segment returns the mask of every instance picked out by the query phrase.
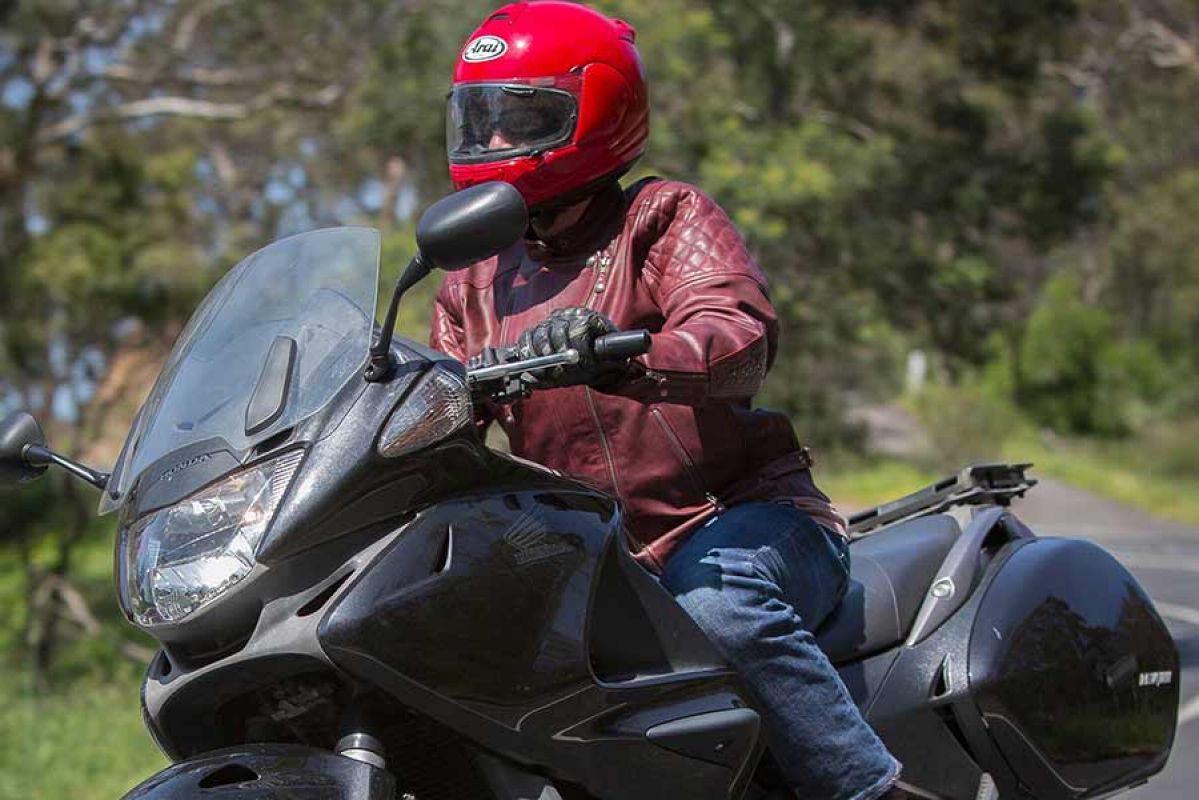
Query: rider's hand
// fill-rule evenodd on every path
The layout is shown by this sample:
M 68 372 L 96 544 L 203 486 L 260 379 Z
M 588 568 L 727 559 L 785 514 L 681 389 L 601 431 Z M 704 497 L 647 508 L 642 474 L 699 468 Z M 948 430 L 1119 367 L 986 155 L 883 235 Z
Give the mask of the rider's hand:
M 554 310 L 546 319 L 521 334 L 513 349 L 515 356 L 521 360 L 559 354 L 572 349 L 579 353 L 579 363 L 573 367 L 553 370 L 547 377 L 546 385 L 569 385 L 589 383 L 608 370 L 606 365 L 598 364 L 594 351 L 594 343 L 597 338 L 616 331 L 616 326 L 605 316 L 589 308 L 572 307 Z
M 587 369 L 596 363 L 593 344 L 598 337 L 617 331 L 616 327 L 607 317 L 592 309 L 580 307 L 556 309 L 544 320 L 521 334 L 516 343 L 515 350 L 521 359 L 555 355 L 573 349 L 579 353 L 579 367 Z

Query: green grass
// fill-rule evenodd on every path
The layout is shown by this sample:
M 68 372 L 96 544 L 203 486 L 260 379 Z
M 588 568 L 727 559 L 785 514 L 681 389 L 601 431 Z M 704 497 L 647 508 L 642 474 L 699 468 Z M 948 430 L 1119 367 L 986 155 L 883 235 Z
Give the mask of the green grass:
M 1124 504 L 1161 518 L 1191 525 L 1199 525 L 1199 477 L 1164 473 L 1154 469 L 1155 454 L 1138 441 L 1106 442 L 1075 438 L 1055 438 L 1049 443 L 1029 430 L 1015 435 L 1003 446 L 1001 457 L 1009 462 L 1034 462 L 1033 476 L 1052 478 Z M 894 499 L 928 485 L 943 474 L 931 469 L 892 459 L 881 459 L 875 462 L 831 460 L 818 466 L 815 475 L 819 487 L 831 497 L 843 514 Z
M 104 628 L 102 636 L 79 638 L 75 624 L 64 621 L 62 630 L 73 635 L 63 643 L 44 692 L 34 693 L 31 672 L 20 662 L 19 631 L 23 617 L 24 576 L 14 551 L 0 550 L 0 800 L 31 800 L 67 798 L 116 798 L 166 765 L 141 723 L 139 698 L 140 677 L 145 668 L 120 654 L 120 643 L 128 639 L 147 646 L 149 641 L 122 622 L 112 585 L 112 542 L 109 524 L 101 523 L 73 553 L 72 581 Z M 51 553 L 40 553 L 47 561 Z
M 921 396 L 906 397 L 900 402 L 922 421 L 930 440 L 930 451 L 921 457 L 948 472 L 974 462 L 998 460 L 1035 463 L 1033 475 L 1055 479 L 1165 519 L 1199 526 L 1199 418 L 1142 420 L 1135 432 L 1124 438 L 1099 438 L 1045 433 L 999 395 L 979 386 L 938 387 L 929 387 Z
M 62 798 L 116 798 L 166 765 L 141 723 L 137 679 L 128 675 L 121 681 L 101 683 L 79 682 L 64 690 L 36 697 L 28 689 L 26 675 L 9 670 L 0 679 L 0 779 L 0 800 L 58 800 Z
M 1048 436 L 1037 433 L 1029 424 L 1018 425 L 991 459 L 1034 463 L 1033 476 L 1052 478 L 1165 519 L 1199 526 L 1199 477 L 1193 464 L 1178 453 L 1190 453 L 1190 459 L 1199 461 L 1199 445 L 1190 427 L 1122 440 L 1109 440 Z M 919 489 L 954 470 L 947 463 L 941 470 L 894 459 L 871 459 L 833 457 L 818 465 L 815 474 L 819 487 L 828 494 L 843 513 L 863 509 Z M 978 458 L 968 458 L 955 465 L 957 469 Z
M 898 498 L 932 483 L 938 476 L 920 467 L 895 459 L 878 459 L 866 461 L 858 459 L 831 458 L 826 462 L 819 463 L 814 473 L 818 486 L 827 494 L 842 513 L 851 513 Z
M 1014 461 L 1028 461 L 1036 464 L 1032 474 L 1053 478 L 1165 519 L 1199 526 L 1199 477 L 1162 467 L 1158 449 L 1141 440 L 1107 442 L 1073 438 L 1054 438 L 1050 441 L 1027 430 L 1011 438 L 1004 449 L 1005 458 Z

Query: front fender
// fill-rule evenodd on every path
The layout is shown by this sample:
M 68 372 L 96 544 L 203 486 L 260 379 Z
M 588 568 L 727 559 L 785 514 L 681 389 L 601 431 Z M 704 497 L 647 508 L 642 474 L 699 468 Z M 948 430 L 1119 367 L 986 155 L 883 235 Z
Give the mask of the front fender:
M 141 784 L 124 796 L 125 800 L 256 800 L 395 800 L 394 778 L 388 772 L 332 752 L 298 745 L 254 744 L 214 751 L 174 764 Z

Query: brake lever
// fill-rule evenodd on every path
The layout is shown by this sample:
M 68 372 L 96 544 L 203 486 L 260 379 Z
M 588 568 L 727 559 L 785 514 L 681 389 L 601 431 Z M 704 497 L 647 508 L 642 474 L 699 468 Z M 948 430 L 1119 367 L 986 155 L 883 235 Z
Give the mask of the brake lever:
M 578 364 L 580 360 L 580 356 L 577 350 L 571 349 L 562 353 L 489 366 L 470 371 L 467 375 L 468 385 L 474 385 L 534 370 L 540 370 L 563 366 L 570 366 Z
M 536 374 L 552 369 L 577 365 L 581 359 L 580 353 L 572 348 L 557 354 L 529 359 L 509 361 L 514 347 L 498 348 L 485 348 L 478 357 L 486 365 L 469 371 L 467 375 L 468 386 L 476 400 L 489 400 L 500 403 L 507 403 L 526 398 L 537 388 L 543 388 Z M 598 361 L 614 363 L 631 359 L 649 352 L 652 347 L 652 338 L 649 330 L 632 330 L 606 334 L 593 341 L 594 356 Z
M 534 372 L 541 372 L 558 367 L 578 365 L 581 357 L 577 350 L 571 349 L 558 354 L 492 365 L 467 372 L 467 384 L 474 397 L 504 404 L 527 398 L 539 382 Z

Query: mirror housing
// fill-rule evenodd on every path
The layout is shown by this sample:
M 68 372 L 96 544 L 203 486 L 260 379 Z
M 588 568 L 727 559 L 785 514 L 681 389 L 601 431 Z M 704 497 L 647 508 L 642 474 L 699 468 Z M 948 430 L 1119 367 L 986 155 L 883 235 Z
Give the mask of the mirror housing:
M 522 196 L 513 185 L 501 181 L 493 181 L 458 191 L 436 202 L 425 211 L 418 224 L 416 234 L 418 252 L 399 277 L 378 336 L 371 348 L 363 379 L 371 383 L 386 382 L 394 375 L 395 367 L 390 351 L 399 303 L 404 294 L 428 275 L 434 267 L 449 270 L 463 269 L 497 254 L 516 244 L 529 228 L 528 209 Z
M 0 424 L 0 486 L 8 486 L 27 482 L 40 476 L 48 467 L 44 465 L 36 466 L 29 463 L 25 456 L 26 448 L 30 446 L 45 446 L 45 436 L 37 420 L 28 412 L 16 412 L 6 417 Z
M 421 257 L 431 265 L 447 270 L 462 269 L 505 250 L 519 241 L 526 232 L 529 222 L 527 206 L 519 191 L 508 182 L 493 181 L 459 191 L 440 200 L 428 208 L 419 220 L 416 236 Z

